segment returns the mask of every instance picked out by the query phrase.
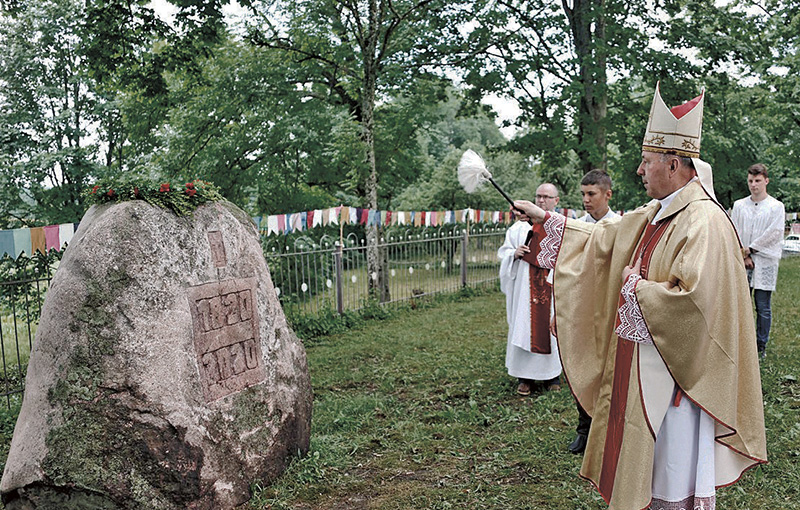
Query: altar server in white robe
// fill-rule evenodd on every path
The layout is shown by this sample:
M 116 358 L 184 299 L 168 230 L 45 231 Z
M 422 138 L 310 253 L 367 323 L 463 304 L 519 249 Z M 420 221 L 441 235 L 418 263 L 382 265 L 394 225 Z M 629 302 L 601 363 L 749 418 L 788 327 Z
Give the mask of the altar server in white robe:
M 748 168 L 747 180 L 751 195 L 735 202 L 731 216 L 743 246 L 743 255 L 756 307 L 756 337 L 758 352 L 761 357 L 765 356 L 768 342 L 772 316 L 771 309 L 771 295 L 776 287 L 779 263 L 782 253 L 782 244 L 785 220 L 785 209 L 783 203 L 768 194 L 767 187 L 769 182 L 767 166 L 757 163 Z
M 506 296 L 506 306 L 508 329 L 506 356 L 506 366 L 509 375 L 518 379 L 517 393 L 524 396 L 530 395 L 537 380 L 542 382 L 546 390 L 560 390 L 561 365 L 555 336 L 550 338 L 550 354 L 542 354 L 531 352 L 531 324 L 529 264 L 520 258 L 529 251 L 525 243 L 531 228 L 527 217 L 523 215 L 517 222 L 508 229 L 503 246 L 498 251 L 498 256 L 501 260 L 500 277 L 501 289 Z M 545 183 L 536 188 L 536 201 L 539 206 L 548 211 L 554 211 L 559 199 L 558 190 L 553 184 Z M 552 284 L 552 274 L 547 281 Z

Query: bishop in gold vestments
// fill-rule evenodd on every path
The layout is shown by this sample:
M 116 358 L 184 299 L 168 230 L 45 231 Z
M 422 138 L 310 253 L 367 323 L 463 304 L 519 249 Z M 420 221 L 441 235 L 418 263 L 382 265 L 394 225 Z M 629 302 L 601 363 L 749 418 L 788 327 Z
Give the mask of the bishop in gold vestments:
M 612 509 L 630 510 L 690 508 L 714 509 L 716 488 L 736 482 L 746 470 L 767 460 L 760 377 L 748 285 L 737 235 L 727 214 L 714 198 L 710 167 L 699 159 L 688 161 L 685 155 L 660 154 L 645 150 L 638 172 L 654 201 L 617 219 L 593 225 L 547 214 L 524 200 L 513 204 L 537 222 L 543 220 L 547 235 L 536 258 L 542 267 L 554 268 L 554 297 L 559 349 L 566 377 L 575 396 L 593 419 L 580 475 L 593 482 Z

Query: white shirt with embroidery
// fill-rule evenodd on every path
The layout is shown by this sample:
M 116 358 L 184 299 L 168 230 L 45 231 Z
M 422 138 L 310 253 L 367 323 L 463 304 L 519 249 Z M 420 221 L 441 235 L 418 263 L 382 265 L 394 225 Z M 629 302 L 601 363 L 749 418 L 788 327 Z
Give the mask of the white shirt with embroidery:
M 782 251 L 782 244 L 785 220 L 785 211 L 784 206 L 781 202 L 770 196 L 757 202 L 749 196 L 735 202 L 731 215 L 734 224 L 743 246 L 751 249 L 751 257 L 755 266 L 753 270 L 747 272 L 752 289 L 775 291 L 778 269 Z

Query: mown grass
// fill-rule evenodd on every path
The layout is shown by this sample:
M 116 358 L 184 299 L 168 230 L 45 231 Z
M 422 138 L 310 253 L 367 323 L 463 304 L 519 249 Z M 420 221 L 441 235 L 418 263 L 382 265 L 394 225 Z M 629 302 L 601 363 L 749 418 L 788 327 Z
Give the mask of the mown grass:
M 0 336 L 2 339 L 2 350 L 3 366 L 7 367 L 27 364 L 30 353 L 30 349 L 38 324 L 36 323 L 28 323 L 22 316 L 16 321 L 13 315 L 3 313 L 0 317 Z
M 356 330 L 305 341 L 315 395 L 311 449 L 308 455 L 294 461 L 282 477 L 266 488 L 256 483 L 250 509 L 356 510 L 361 509 L 602 509 L 606 506 L 589 484 L 578 477 L 580 458 L 566 452 L 578 416 L 568 391 L 540 393 L 524 398 L 515 396 L 515 382 L 506 375 L 504 357 L 506 328 L 503 295 L 496 292 L 458 299 L 439 299 L 433 304 L 382 315 L 383 320 L 359 321 Z M 718 509 L 800 508 L 800 387 L 797 376 L 800 365 L 800 256 L 781 262 L 778 292 L 773 296 L 774 324 L 768 357 L 761 363 L 770 464 L 747 473 L 738 484 L 718 491 Z M 17 401 L 10 411 L 0 405 L 0 461 L 4 464 L 18 407 Z
M 255 483 L 251 509 L 540 509 L 602 509 L 606 506 L 589 484 L 578 477 L 580 458 L 566 452 L 578 416 L 568 390 L 518 397 L 504 367 L 506 325 L 503 296 L 497 292 L 464 300 L 452 301 L 411 313 L 401 312 L 388 319 L 369 323 L 355 331 L 310 340 L 306 343 L 315 397 L 310 454 L 293 462 L 285 474 L 268 488 Z M 747 473 L 738 484 L 718 491 L 718 509 L 800 508 L 800 398 L 797 369 L 800 364 L 800 257 L 782 261 L 778 292 L 773 296 L 774 324 L 768 357 L 761 363 L 770 464 Z

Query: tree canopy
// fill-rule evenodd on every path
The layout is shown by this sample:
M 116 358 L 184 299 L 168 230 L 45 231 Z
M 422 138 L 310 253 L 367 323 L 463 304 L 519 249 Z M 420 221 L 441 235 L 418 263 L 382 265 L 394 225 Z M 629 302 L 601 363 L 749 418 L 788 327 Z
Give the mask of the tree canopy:
M 632 208 L 647 200 L 635 172 L 655 83 L 660 80 L 665 101 L 672 107 L 706 90 L 702 155 L 714 166 L 717 195 L 726 207 L 747 193 L 745 173 L 750 163 L 765 162 L 770 170 L 770 191 L 791 210 L 800 209 L 800 4 L 797 0 L 733 1 L 718 5 L 696 0 L 668 0 L 651 4 L 606 0 L 498 0 L 494 2 L 447 2 L 436 0 L 278 0 L 238 2 L 240 15 L 226 18 L 221 1 L 170 0 L 174 14 L 166 18 L 148 2 L 43 0 L 4 3 L 0 22 L 0 228 L 77 221 L 86 207 L 81 191 L 93 180 L 128 173 L 153 179 L 210 180 L 218 185 L 223 195 L 255 215 L 288 212 L 346 204 L 377 208 L 423 208 L 506 207 L 491 190 L 469 196 L 456 185 L 455 164 L 468 147 L 482 152 L 499 183 L 514 196 L 531 197 L 537 184 L 548 179 L 560 186 L 565 206 L 579 207 L 578 181 L 589 168 L 606 168 L 615 181 L 614 209 Z M 504 138 L 485 99 L 491 94 L 516 103 L 521 110 L 512 139 Z

